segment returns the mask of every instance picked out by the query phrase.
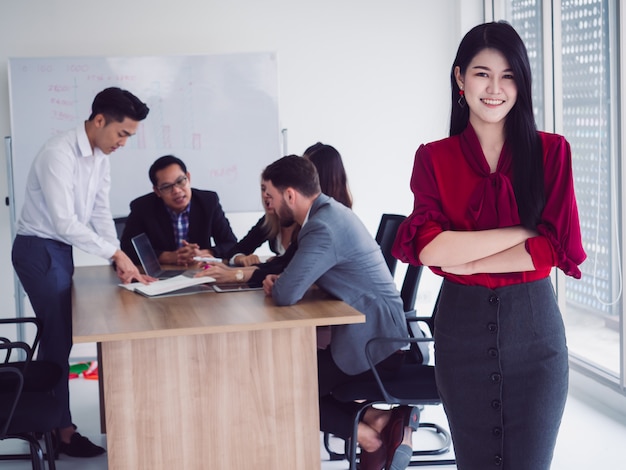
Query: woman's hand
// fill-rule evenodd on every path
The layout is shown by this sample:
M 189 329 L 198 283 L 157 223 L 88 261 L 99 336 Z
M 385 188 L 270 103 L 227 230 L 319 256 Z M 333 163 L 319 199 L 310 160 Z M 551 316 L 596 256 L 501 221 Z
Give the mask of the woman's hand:
M 480 273 L 490 273 L 488 274 L 534 271 L 535 269 L 531 256 L 526 250 L 524 242 L 520 244 L 496 254 L 480 259 L 462 264 L 451 266 L 442 266 L 441 270 L 448 273 L 458 275 L 468 275 Z
M 236 275 L 237 269 L 232 268 L 227 266 L 222 263 L 216 262 L 218 263 L 202 263 L 200 272 L 196 273 L 194 277 L 198 277 L 207 276 L 213 277 L 217 282 L 227 283 L 236 282 L 241 282 L 236 279 Z
M 239 255 L 234 257 L 233 262 L 235 265 L 240 266 L 247 267 L 261 263 L 258 256 L 254 254 L 249 255 Z
M 474 269 L 473 271 L 474 266 L 474 262 L 465 263 L 460 265 L 444 267 L 441 267 L 441 270 L 444 272 L 457 275 L 468 275 L 475 274 Z

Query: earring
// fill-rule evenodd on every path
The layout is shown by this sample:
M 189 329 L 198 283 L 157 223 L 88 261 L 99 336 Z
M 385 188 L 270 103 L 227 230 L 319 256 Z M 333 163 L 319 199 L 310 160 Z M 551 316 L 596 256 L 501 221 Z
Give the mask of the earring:
M 466 102 L 464 95 L 464 90 L 460 88 L 459 93 L 460 97 L 459 98 L 457 101 L 458 105 L 462 108 L 465 106 Z

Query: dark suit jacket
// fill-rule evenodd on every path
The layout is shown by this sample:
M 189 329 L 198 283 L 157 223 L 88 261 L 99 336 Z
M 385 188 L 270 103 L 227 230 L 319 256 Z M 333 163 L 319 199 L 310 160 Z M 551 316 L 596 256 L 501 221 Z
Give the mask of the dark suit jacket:
M 122 250 L 138 265 L 139 261 L 131 241 L 133 237 L 145 232 L 150 240 L 155 252 L 159 255 L 164 251 L 176 251 L 174 232 L 170 216 L 162 200 L 154 193 L 150 193 L 133 200 L 130 204 L 130 212 L 120 241 Z M 212 191 L 197 190 L 192 188 L 191 204 L 187 242 L 198 244 L 201 249 L 211 249 L 215 257 L 224 257 L 235 244 L 237 240 L 219 202 L 218 195 Z

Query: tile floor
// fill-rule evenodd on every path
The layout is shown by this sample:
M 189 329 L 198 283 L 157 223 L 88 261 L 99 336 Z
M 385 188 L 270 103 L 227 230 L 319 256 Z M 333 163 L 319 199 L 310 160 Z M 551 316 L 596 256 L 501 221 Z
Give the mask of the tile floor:
M 602 403 L 595 402 L 578 393 L 571 393 L 567 404 L 553 463 L 552 470 L 618 470 L 626 468 L 625 458 L 626 450 L 626 419 L 619 413 L 607 413 Z M 74 420 L 82 433 L 101 445 L 106 446 L 106 437 L 99 433 L 97 382 L 80 378 L 70 381 Z M 104 470 L 108 469 L 106 455 L 92 459 L 77 459 L 63 456 L 57 462 L 57 469 L 62 470 Z M 422 416 L 422 420 L 445 425 L 445 416 L 440 408 L 427 407 Z M 319 440 L 322 459 L 321 470 L 344 470 L 348 468 L 347 461 L 330 462 Z M 0 470 L 26 470 L 31 468 L 28 461 L 0 461 Z M 415 434 L 415 446 L 425 446 L 436 438 L 427 431 L 421 431 Z M 15 441 L 0 442 L 0 452 L 20 452 L 26 448 Z M 453 466 L 439 467 L 431 466 L 423 469 L 456 468 Z M 295 469 L 255 469 L 259 470 L 297 470 Z M 204 469 L 180 469 L 184 470 L 206 470 Z M 342 448 L 339 443 L 338 450 Z

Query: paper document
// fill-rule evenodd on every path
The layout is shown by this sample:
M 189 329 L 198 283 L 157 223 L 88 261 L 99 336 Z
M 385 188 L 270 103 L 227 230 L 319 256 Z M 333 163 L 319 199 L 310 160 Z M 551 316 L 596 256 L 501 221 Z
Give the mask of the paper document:
M 126 284 L 119 284 L 119 286 L 132 291 L 137 291 L 148 296 L 153 296 L 175 291 L 192 286 L 207 283 L 215 282 L 214 278 L 208 276 L 200 277 L 188 277 L 183 275 L 179 275 L 168 279 L 160 280 L 151 283 L 147 285 L 137 282 Z

